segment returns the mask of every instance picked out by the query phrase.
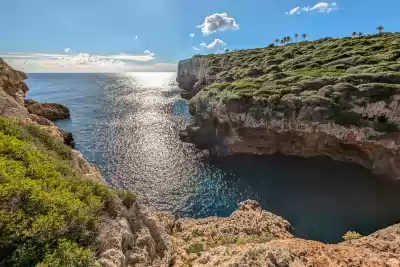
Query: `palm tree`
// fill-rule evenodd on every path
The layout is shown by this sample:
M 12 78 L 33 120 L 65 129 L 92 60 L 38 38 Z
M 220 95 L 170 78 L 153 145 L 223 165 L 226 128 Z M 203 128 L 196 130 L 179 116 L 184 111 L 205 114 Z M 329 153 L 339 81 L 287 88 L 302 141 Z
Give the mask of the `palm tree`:
M 302 38 L 305 40 L 308 36 L 307 34 L 302 34 Z
M 283 45 L 285 44 L 285 42 L 284 38 L 280 40 L 280 44 Z
M 360 32 L 358 33 L 359 37 L 363 36 L 363 34 L 364 33 Z
M 287 38 L 287 42 L 289 43 L 292 42 L 292 38 L 289 36 L 285 37 Z
M 275 39 L 275 41 L 276 44 L 277 46 L 280 41 L 277 37 L 277 39 Z
M 384 29 L 385 28 L 381 25 L 380 25 L 376 28 L 378 33 L 382 33 L 382 32 Z
M 299 35 L 296 33 L 295 32 L 294 36 L 296 40 L 296 43 Z

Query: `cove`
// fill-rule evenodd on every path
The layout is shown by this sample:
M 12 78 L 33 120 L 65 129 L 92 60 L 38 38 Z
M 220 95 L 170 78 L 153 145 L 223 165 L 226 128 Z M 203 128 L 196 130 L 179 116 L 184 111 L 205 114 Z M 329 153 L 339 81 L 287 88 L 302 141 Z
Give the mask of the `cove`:
M 369 171 L 357 165 L 334 161 L 327 157 L 305 158 L 282 155 L 264 156 L 239 155 L 211 159 L 210 164 L 224 172 L 225 190 L 220 191 L 220 195 L 235 195 L 237 191 L 243 194 L 249 194 L 260 202 L 262 208 L 286 219 L 292 224 L 294 234 L 299 237 L 331 243 L 341 242 L 343 233 L 351 230 L 367 235 L 377 230 L 400 221 L 400 210 L 398 206 L 400 199 L 400 188 L 392 183 L 385 181 L 384 178 L 375 176 Z M 228 215 L 235 207 L 228 204 L 215 203 L 209 205 L 209 211 L 204 213 L 214 213 L 220 215 Z
M 31 74 L 27 81 L 31 90 L 27 96 L 38 100 L 60 103 L 70 107 L 71 119 L 57 122 L 57 126 L 74 134 L 77 149 L 88 159 L 99 167 L 110 186 L 135 192 L 147 203 L 157 209 L 171 212 L 180 217 L 229 216 L 242 200 L 253 199 L 259 201 L 263 209 L 281 216 L 290 222 L 297 236 L 332 243 L 341 241 L 342 234 L 350 230 L 359 232 L 364 235 L 400 221 L 400 211 L 397 207 L 400 199 L 400 189 L 375 176 L 360 166 L 338 162 L 325 158 L 313 158 L 309 159 L 284 156 L 260 156 L 238 155 L 222 158 L 204 159 L 196 148 L 179 140 L 179 132 L 189 119 L 188 105 L 180 97 L 176 87 L 167 85 L 172 73 L 132 73 L 128 75 L 116 74 Z

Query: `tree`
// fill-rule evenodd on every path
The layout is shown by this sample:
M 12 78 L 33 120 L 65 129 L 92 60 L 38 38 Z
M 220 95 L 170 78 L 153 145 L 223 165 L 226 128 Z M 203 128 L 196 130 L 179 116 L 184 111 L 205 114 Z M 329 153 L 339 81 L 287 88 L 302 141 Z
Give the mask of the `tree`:
M 294 36 L 296 40 L 296 43 L 299 35 L 296 33 L 295 32 Z
M 306 34 L 302 34 L 302 37 L 304 40 L 307 39 L 308 35 Z
M 357 37 L 357 32 L 353 32 L 352 35 L 353 38 Z
M 283 45 L 285 44 L 285 42 L 284 38 L 280 40 L 280 44 Z
M 382 33 L 382 32 L 384 29 L 385 28 L 381 25 L 380 25 L 376 28 L 378 33 Z
M 289 36 L 287 36 L 286 39 L 288 43 L 292 42 L 292 38 Z
M 230 49 L 226 48 L 224 49 L 225 53 L 228 53 L 230 51 L 228 50 Z
M 360 32 L 358 33 L 359 37 L 360 37 L 364 35 L 362 32 Z
M 276 39 L 275 40 L 276 45 L 278 45 L 280 41 L 278 38 Z

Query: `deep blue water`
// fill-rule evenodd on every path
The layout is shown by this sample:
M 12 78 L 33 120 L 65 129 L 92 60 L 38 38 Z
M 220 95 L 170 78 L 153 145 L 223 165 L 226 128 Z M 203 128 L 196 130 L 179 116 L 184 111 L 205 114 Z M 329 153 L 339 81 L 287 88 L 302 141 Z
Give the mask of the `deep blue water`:
M 28 97 L 42 101 L 57 102 L 67 105 L 71 111 L 71 119 L 56 122 L 59 127 L 73 133 L 79 150 L 92 162 L 98 166 L 111 186 L 134 191 L 151 205 L 159 209 L 171 211 L 180 216 L 203 217 L 214 215 L 229 216 L 236 208 L 238 202 L 248 199 L 257 199 L 264 209 L 282 216 L 290 222 L 299 236 L 328 242 L 338 242 L 345 231 L 352 230 L 367 234 L 375 230 L 400 221 L 400 190 L 358 166 L 335 162 L 326 158 L 306 159 L 276 155 L 268 157 L 241 155 L 205 162 L 193 146 L 180 142 L 178 132 L 189 117 L 187 103 L 180 98 L 176 87 L 167 85 L 174 79 L 173 73 L 135 73 L 130 74 L 30 74 L 27 82 L 30 89 Z

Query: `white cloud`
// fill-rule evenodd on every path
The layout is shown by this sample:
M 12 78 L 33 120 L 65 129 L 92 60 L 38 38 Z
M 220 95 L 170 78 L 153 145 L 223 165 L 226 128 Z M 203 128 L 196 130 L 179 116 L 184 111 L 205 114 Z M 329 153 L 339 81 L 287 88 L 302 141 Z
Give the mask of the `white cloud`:
M 149 55 L 152 57 L 156 55 L 155 54 L 146 49 L 144 52 L 144 54 Z
M 200 49 L 198 47 L 194 46 L 192 46 L 192 49 L 195 51 L 200 51 Z
M 300 7 L 298 6 L 294 8 L 287 12 L 285 13 L 291 15 L 297 14 L 300 14 Z
M 133 37 L 136 39 L 134 40 L 138 40 L 139 37 L 137 36 Z
M 299 14 L 303 12 L 316 12 L 329 13 L 333 11 L 337 11 L 338 10 L 338 6 L 336 2 L 329 3 L 325 2 L 320 2 L 313 6 L 306 6 L 302 8 L 298 7 L 296 7 L 285 13 L 289 15 Z
M 194 38 L 195 34 L 194 33 L 190 33 L 192 34 L 189 34 L 189 36 L 191 39 Z
M 219 31 L 233 30 L 237 30 L 240 28 L 233 17 L 229 17 L 227 13 L 216 13 L 206 17 L 201 25 L 200 25 L 196 27 L 201 28 L 203 35 L 207 35 Z
M 150 61 L 155 59 L 154 54 L 148 51 L 150 53 L 138 54 L 122 54 L 101 55 L 84 53 L 63 55 L 57 54 L 25 53 L 6 53 L 0 54 L 0 58 L 2 58 L 15 68 L 27 72 L 119 72 L 142 71 L 173 71 L 177 68 L 175 64 L 163 63 L 150 63 Z
M 72 50 L 69 48 L 64 48 L 64 52 L 67 53 L 68 53 Z
M 203 42 L 199 44 L 201 45 L 199 46 L 203 47 L 207 47 L 207 44 Z
M 226 43 L 220 39 L 216 38 L 218 39 L 214 39 L 214 41 L 213 41 L 209 44 L 207 45 L 207 49 L 211 49 L 217 47 L 221 45 L 226 45 Z

